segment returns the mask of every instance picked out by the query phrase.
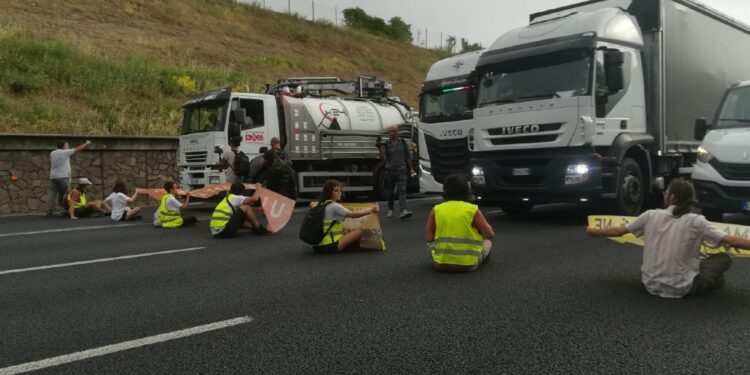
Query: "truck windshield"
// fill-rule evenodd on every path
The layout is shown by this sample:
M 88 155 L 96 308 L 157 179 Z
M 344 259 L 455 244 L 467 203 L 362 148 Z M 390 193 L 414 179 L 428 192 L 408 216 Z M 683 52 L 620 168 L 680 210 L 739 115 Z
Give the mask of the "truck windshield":
M 471 112 L 468 103 L 470 87 L 445 88 L 437 91 L 423 92 L 420 103 L 420 118 L 423 122 L 430 123 L 436 123 L 461 119 L 471 117 Z
M 750 127 L 750 86 L 743 87 L 732 89 L 728 92 L 723 101 L 716 124 L 717 129 L 718 128 Z
M 478 89 L 477 106 L 496 104 L 509 103 L 546 98 L 580 96 L 590 95 L 591 88 L 592 55 L 590 49 L 575 49 L 528 57 L 495 64 L 480 69 L 480 84 Z
M 221 103 L 208 103 L 205 105 L 185 108 L 184 113 L 183 125 L 181 134 L 186 134 L 216 131 L 223 131 L 226 118 L 227 108 L 228 103 L 223 102 Z

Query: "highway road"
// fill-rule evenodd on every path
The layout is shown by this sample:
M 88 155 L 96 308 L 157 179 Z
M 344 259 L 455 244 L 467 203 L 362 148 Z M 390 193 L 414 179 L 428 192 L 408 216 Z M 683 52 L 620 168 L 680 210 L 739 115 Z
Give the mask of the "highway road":
M 728 273 L 726 288 L 705 297 L 680 300 L 661 299 L 647 294 L 640 284 L 640 248 L 585 235 L 586 209 L 573 206 L 538 207 L 528 219 L 513 220 L 490 208 L 483 209 L 497 233 L 495 252 L 489 264 L 470 274 L 449 274 L 433 271 L 423 238 L 426 215 L 438 198 L 424 197 L 410 202 L 415 216 L 406 220 L 381 218 L 388 250 L 316 255 L 296 237 L 304 209 L 299 208 L 286 228 L 276 235 L 258 236 L 247 232 L 233 239 L 211 239 L 207 224 L 212 209 L 206 205 L 189 209 L 202 220 L 196 227 L 172 230 L 153 228 L 148 220 L 118 225 L 105 218 L 72 220 L 32 215 L 0 218 L 0 375 L 33 371 L 43 374 L 475 374 L 592 373 L 748 373 L 750 358 L 742 353 L 750 341 L 750 259 L 738 258 Z M 731 216 L 730 221 L 750 226 L 749 216 Z M 153 206 L 144 213 L 149 219 Z

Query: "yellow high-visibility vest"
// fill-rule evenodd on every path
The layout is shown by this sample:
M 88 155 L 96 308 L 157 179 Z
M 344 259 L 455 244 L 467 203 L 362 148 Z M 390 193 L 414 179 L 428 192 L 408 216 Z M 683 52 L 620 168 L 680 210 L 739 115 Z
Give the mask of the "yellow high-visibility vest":
M 472 225 L 474 217 L 478 209 L 477 205 L 461 201 L 447 201 L 434 207 L 434 213 L 436 228 L 434 245 L 431 250 L 433 261 L 438 264 L 466 266 L 476 266 L 482 258 L 483 244 L 483 235 Z
M 323 239 L 318 246 L 322 246 L 334 243 L 338 241 L 342 238 L 344 234 L 344 230 L 342 224 L 335 220 L 328 220 L 324 219 L 322 228 L 325 233 L 330 226 L 330 231 L 325 235 Z M 334 204 L 335 203 L 331 201 L 327 201 L 323 203 L 330 202 Z M 334 224 L 331 226 L 332 222 Z
M 163 228 L 175 228 L 179 227 L 183 224 L 183 220 L 181 215 L 179 211 L 172 211 L 167 209 L 166 203 L 168 199 L 173 196 L 170 194 L 165 194 L 161 199 L 159 210 L 159 219 L 161 223 Z
M 67 199 L 69 206 L 71 206 L 75 208 L 81 208 L 86 206 L 87 204 L 87 199 L 85 194 L 81 192 L 79 192 L 79 198 L 77 202 L 73 202 L 72 199 L 72 191 L 68 194 Z
M 235 210 L 240 208 L 232 208 L 229 203 L 236 195 L 228 194 L 226 198 L 220 201 L 213 212 L 209 226 L 213 229 L 219 230 L 225 227 L 231 218 Z

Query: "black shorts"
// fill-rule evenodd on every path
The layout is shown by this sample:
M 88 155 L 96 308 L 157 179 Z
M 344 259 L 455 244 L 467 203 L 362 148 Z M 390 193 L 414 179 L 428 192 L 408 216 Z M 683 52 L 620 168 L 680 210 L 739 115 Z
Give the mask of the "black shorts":
M 124 211 L 122 215 L 118 221 L 125 221 L 127 220 L 127 216 L 128 212 L 127 210 L 125 211 Z
M 74 209 L 74 213 L 76 217 L 90 217 L 94 210 L 88 207 L 80 207 Z
M 338 247 L 338 241 L 325 245 L 319 245 L 313 246 L 313 251 L 316 253 L 337 253 L 339 252 Z
M 222 231 L 214 235 L 214 237 L 219 238 L 227 238 L 234 237 L 239 229 L 243 227 L 246 219 L 244 212 L 240 209 L 236 209 L 233 213 L 230 219 L 227 223 Z

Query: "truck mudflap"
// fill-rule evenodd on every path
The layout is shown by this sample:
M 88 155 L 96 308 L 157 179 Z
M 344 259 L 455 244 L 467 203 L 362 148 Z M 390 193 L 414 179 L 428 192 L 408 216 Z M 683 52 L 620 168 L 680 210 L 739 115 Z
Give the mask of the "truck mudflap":
M 594 153 L 589 150 L 562 149 L 560 150 L 526 150 L 522 152 L 507 152 L 495 153 L 472 158 L 467 171 L 471 179 L 471 183 L 475 196 L 485 204 L 513 202 L 546 203 L 565 202 L 584 202 L 601 198 L 605 191 L 604 187 L 606 182 L 613 174 L 600 155 Z

